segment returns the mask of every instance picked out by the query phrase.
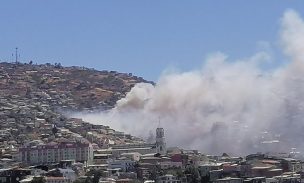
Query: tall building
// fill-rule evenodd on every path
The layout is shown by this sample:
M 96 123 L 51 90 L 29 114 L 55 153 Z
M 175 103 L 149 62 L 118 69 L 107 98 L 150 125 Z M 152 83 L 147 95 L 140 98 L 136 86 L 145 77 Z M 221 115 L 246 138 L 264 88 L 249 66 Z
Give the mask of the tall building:
M 19 148 L 19 157 L 21 162 L 27 164 L 31 165 L 40 164 L 46 164 L 57 163 L 63 160 L 74 160 L 77 162 L 84 162 L 90 164 L 93 160 L 93 150 L 92 145 L 88 143 L 74 142 L 59 142 L 61 143 L 52 142 L 47 144 L 34 142 L 28 144 L 23 147 Z
M 164 129 L 160 127 L 159 126 L 156 130 L 156 145 L 157 153 L 162 154 L 160 155 L 165 155 L 167 151 L 166 146 L 166 144 L 164 134 Z

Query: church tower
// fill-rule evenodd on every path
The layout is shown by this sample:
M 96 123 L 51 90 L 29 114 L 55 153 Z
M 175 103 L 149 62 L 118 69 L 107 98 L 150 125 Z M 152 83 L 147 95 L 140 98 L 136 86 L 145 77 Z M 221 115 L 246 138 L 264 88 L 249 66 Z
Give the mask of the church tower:
M 165 155 L 167 151 L 166 146 L 166 144 L 164 134 L 164 129 L 160 127 L 159 126 L 156 130 L 156 145 L 157 153 L 162 154 L 160 155 Z

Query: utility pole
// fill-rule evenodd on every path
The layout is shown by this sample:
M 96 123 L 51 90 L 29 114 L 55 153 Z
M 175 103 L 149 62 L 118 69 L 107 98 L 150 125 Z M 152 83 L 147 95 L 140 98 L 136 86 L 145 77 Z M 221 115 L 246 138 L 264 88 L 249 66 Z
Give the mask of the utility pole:
M 16 56 L 16 63 L 18 63 L 18 47 L 16 47 L 15 58 Z

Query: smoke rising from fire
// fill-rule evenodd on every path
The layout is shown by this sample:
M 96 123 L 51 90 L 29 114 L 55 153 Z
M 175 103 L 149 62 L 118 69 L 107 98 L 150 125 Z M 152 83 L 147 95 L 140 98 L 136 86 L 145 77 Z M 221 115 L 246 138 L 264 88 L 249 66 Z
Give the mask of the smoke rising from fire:
M 268 69 L 262 67 L 273 61 L 271 55 L 267 50 L 259 52 L 248 58 L 237 60 L 229 60 L 228 56 L 222 53 L 215 53 L 208 56 L 201 69 L 188 72 L 164 72 L 155 86 L 144 83 L 137 84 L 124 98 L 118 101 L 115 108 L 109 111 L 92 114 L 77 113 L 73 116 L 82 118 L 86 121 L 108 125 L 115 129 L 123 131 L 146 138 L 149 136 L 149 131 L 154 131 L 158 125 L 158 121 L 160 117 L 162 127 L 165 128 L 167 142 L 169 146 L 180 146 L 184 148 L 198 149 L 207 153 L 220 153 L 224 152 L 239 153 L 246 153 L 267 150 L 288 152 L 291 147 L 296 147 L 304 151 L 304 147 L 301 142 L 304 137 L 304 29 L 304 23 L 300 16 L 293 10 L 287 10 L 281 20 L 280 43 L 284 52 L 290 61 L 285 65 L 278 68 Z

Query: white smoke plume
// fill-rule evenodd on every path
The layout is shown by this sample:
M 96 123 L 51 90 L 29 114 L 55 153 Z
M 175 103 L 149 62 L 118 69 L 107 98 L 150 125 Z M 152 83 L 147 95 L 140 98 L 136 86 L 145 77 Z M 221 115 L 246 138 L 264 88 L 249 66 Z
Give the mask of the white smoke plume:
M 294 10 L 287 10 L 281 20 L 280 41 L 284 52 L 288 57 L 289 62 L 283 66 L 271 70 L 262 68 L 263 65 L 273 61 L 268 51 L 259 52 L 249 58 L 234 61 L 229 59 L 226 55 L 219 53 L 211 54 L 206 60 L 201 69 L 188 72 L 164 72 L 155 86 L 143 83 L 137 85 L 128 93 L 126 97 L 118 101 L 115 108 L 109 111 L 92 114 L 79 113 L 73 116 L 80 117 L 90 122 L 108 125 L 115 129 L 121 130 L 142 137 L 148 137 L 153 130 L 158 126 L 158 119 L 161 118 L 161 126 L 165 129 L 168 146 L 179 146 L 183 148 L 198 149 L 206 153 L 218 153 L 227 152 L 239 154 L 267 150 L 288 152 L 292 146 L 304 150 L 302 143 L 304 136 L 304 37 L 304 22 Z

